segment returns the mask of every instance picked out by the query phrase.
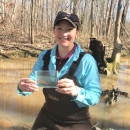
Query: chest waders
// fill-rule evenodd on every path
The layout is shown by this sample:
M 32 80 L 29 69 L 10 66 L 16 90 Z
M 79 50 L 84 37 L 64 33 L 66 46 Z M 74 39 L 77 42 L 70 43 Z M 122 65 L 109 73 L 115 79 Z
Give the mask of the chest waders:
M 89 112 L 89 107 L 84 107 L 80 108 L 74 101 L 72 101 L 74 98 L 72 96 L 65 94 L 58 93 L 54 88 L 43 88 L 43 92 L 45 97 L 45 101 L 44 105 L 41 110 L 37 117 L 37 118 L 33 126 L 32 130 L 35 130 L 39 128 L 44 128 L 41 130 L 92 130 L 92 126 L 91 119 Z M 63 78 L 67 78 L 72 79 L 77 86 L 79 86 L 79 85 L 74 74 L 81 60 L 85 53 L 86 52 L 81 52 L 79 56 L 78 60 L 73 62 L 68 73 L 64 75 L 61 79 Z M 43 70 L 48 70 L 48 65 L 50 60 L 50 56 L 51 50 L 48 50 L 46 54 L 45 54 L 43 58 L 44 62 Z

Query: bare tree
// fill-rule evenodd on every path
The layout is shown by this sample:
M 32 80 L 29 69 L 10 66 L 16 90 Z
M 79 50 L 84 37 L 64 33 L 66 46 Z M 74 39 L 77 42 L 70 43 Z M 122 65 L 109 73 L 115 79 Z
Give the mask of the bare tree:
M 96 7 L 93 9 L 95 9 L 94 13 L 95 11 L 95 17 L 94 15 L 95 23 L 95 33 L 97 36 L 98 37 L 104 35 L 104 29 L 105 23 L 104 19 L 105 9 L 105 1 L 104 0 L 100 1 L 96 0 L 98 1 L 94 1 L 96 2 L 95 5 L 97 5 L 93 7 Z
M 25 25 L 24 21 L 25 23 L 25 16 L 24 18 L 25 14 L 25 2 L 26 1 L 22 0 L 22 4 L 21 13 L 21 28 L 22 26 L 21 33 L 23 35 L 25 31 L 24 25 Z
M 85 37 L 87 42 L 89 41 L 89 36 L 94 37 L 96 36 L 102 40 L 104 37 L 105 32 L 108 40 L 110 41 L 108 41 L 112 46 L 112 42 L 114 34 L 116 13 L 117 11 L 117 7 L 116 7 L 119 0 L 67 0 L 36 0 L 1 0 L 0 3 L 0 20 L 5 20 L 0 22 L 1 28 L 3 23 L 4 22 L 4 27 L 5 33 L 11 30 L 15 30 L 16 28 L 19 30 L 19 34 L 22 34 L 22 36 L 29 36 L 29 40 L 34 42 L 34 36 L 43 33 L 49 34 L 50 30 L 53 26 L 53 22 L 56 15 L 58 11 L 63 10 L 63 11 L 72 12 L 78 15 L 80 19 L 82 27 L 82 33 L 79 33 L 84 37 Z M 122 17 L 122 29 L 126 34 L 126 30 L 125 26 L 127 23 L 127 36 L 129 32 L 129 22 L 127 18 L 129 16 L 128 13 L 129 0 L 125 0 L 124 3 L 124 7 Z M 84 43 L 84 38 L 83 39 L 79 39 L 83 41 L 82 43 Z M 122 39 L 123 34 L 120 38 Z M 32 4 L 33 1 L 33 6 Z
M 121 34 L 123 37 L 123 32 L 125 31 L 124 27 L 125 29 L 126 20 L 126 16 L 128 12 L 128 8 L 130 3 L 130 0 L 126 0 L 125 5 L 123 10 L 121 22 L 122 23 L 121 26 L 122 24 L 121 29 Z
M 114 38 L 114 47 L 111 59 L 112 59 L 113 63 L 113 68 L 112 69 L 113 73 L 118 74 L 117 69 L 118 66 L 120 62 L 121 53 L 122 45 L 120 38 L 120 34 L 121 22 L 122 10 L 123 0 L 119 0 L 118 5 L 116 19 L 115 27 Z
M 73 13 L 76 14 L 77 14 L 77 12 L 78 6 L 77 8 L 78 4 L 78 0 L 73 0 Z
M 107 33 L 108 28 L 107 23 L 109 16 L 110 12 L 109 14 L 109 10 L 110 2 L 112 2 L 108 0 L 107 2 L 106 0 L 106 5 L 105 12 L 106 10 L 104 19 L 105 23 L 105 28 L 104 26 L 105 30 L 106 35 Z
M 110 33 L 110 31 L 112 24 L 111 26 L 112 20 L 113 9 L 114 5 L 113 7 L 114 3 L 114 2 L 115 1 L 111 0 L 110 8 L 108 17 L 107 21 L 106 30 L 106 36 L 108 37 Z
M 30 10 L 30 15 L 31 13 L 30 18 L 30 39 L 32 45 L 34 42 L 34 29 L 33 31 L 34 27 L 33 29 L 34 21 L 34 0 L 31 0 L 31 2 L 30 7 L 31 5 Z
M 94 0 L 92 0 L 91 7 L 91 37 L 94 37 L 94 13 L 93 15 L 94 7 Z
M 86 0 L 84 4 L 84 8 L 82 12 L 81 19 L 81 25 L 83 25 L 85 19 L 85 15 L 87 6 L 87 0 Z
M 1 14 L 2 12 L 1 17 L 3 18 L 1 18 L 3 22 L 5 15 L 5 0 L 3 0 L 0 2 L 1 8 Z

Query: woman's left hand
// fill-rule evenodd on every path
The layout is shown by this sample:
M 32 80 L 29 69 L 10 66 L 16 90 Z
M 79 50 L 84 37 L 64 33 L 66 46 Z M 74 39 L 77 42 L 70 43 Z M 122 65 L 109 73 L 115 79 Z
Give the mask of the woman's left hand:
M 60 79 L 58 82 L 56 90 L 57 92 L 70 95 L 73 96 L 77 96 L 78 94 L 78 87 L 74 84 L 73 80 L 65 78 L 64 79 Z

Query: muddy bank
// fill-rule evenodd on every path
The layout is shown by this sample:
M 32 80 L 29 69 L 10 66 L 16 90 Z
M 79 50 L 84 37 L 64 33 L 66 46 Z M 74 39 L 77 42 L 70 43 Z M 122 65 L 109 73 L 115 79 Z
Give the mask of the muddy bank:
M 55 44 L 56 43 L 36 43 L 32 44 L 26 43 L 17 43 L 13 42 L 13 43 L 0 44 L 0 58 L 15 58 L 22 57 L 20 58 L 33 57 L 38 57 L 39 53 L 44 50 L 53 48 Z M 109 57 L 108 56 L 110 57 L 113 49 L 111 47 L 111 49 L 107 47 L 106 48 L 105 53 L 105 57 Z M 129 52 L 128 48 L 123 49 L 125 48 L 123 48 L 121 54 L 123 56 L 125 56 L 129 54 Z M 87 45 L 81 45 L 82 48 L 86 51 L 91 53 L 90 50 L 89 50 Z
M 28 43 L 24 44 L 20 44 L 22 43 L 18 44 L 14 43 L 14 44 L 12 43 L 10 44 L 0 44 L 0 58 L 12 58 L 23 57 L 21 58 L 28 57 L 37 57 L 42 50 L 53 48 L 54 44 L 50 43 L 42 44 L 26 44 Z

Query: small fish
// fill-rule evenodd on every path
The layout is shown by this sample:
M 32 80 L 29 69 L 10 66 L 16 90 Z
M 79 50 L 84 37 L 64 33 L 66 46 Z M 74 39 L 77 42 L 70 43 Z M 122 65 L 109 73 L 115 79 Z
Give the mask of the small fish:
M 37 81 L 40 83 L 47 84 L 45 81 L 41 80 Z

